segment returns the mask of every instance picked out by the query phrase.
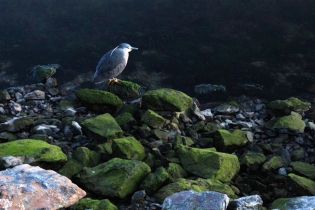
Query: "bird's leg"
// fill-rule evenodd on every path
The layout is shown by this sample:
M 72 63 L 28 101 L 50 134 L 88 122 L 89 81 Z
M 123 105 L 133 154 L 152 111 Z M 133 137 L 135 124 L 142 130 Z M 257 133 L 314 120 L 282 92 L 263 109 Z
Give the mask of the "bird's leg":
M 119 80 L 120 79 L 114 78 L 110 79 L 109 80 L 108 85 L 112 85 L 110 84 L 115 83 L 121 84 Z

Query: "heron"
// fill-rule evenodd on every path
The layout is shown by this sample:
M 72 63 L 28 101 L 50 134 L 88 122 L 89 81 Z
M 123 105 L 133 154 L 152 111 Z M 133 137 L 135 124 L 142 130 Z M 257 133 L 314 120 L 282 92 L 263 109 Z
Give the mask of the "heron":
M 113 82 L 118 82 L 119 80 L 115 77 L 122 73 L 126 66 L 128 61 L 129 53 L 133 50 L 138 50 L 138 48 L 130 46 L 130 45 L 126 43 L 122 43 L 118 45 L 118 46 L 111 50 L 101 57 L 96 68 L 92 81 L 97 84 L 99 84 L 106 81 L 109 81 L 109 84 Z

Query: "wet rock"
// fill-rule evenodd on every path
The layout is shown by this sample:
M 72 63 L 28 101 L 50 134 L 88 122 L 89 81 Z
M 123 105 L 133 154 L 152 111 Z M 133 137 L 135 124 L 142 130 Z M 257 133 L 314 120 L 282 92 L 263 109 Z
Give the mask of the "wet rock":
M 109 92 L 100 90 L 90 89 L 79 89 L 81 90 L 77 91 L 75 95 L 76 95 L 77 99 L 81 101 L 88 108 L 97 112 L 103 112 L 101 113 L 108 112 L 114 112 L 118 107 L 122 105 L 122 103 L 121 99 L 117 96 Z
M 230 132 L 226 130 L 224 130 L 220 129 L 216 131 L 214 135 L 214 145 L 218 151 L 225 152 L 233 152 L 234 150 L 243 146 L 247 143 L 248 140 L 246 139 L 245 135 L 241 130 L 235 129 L 234 131 Z
M 24 209 L 56 209 L 68 207 L 72 205 L 87 194 L 75 184 L 74 184 L 67 178 L 51 170 L 44 170 L 39 167 L 33 167 L 24 163 L 23 165 L 17 166 L 12 169 L 8 169 L 4 171 L 0 171 L 0 189 L 1 197 L 0 208 L 9 210 Z
M 183 111 L 191 107 L 193 103 L 193 102 L 192 98 L 188 96 L 184 93 L 176 90 L 164 88 L 160 89 L 147 91 L 142 97 L 142 107 L 156 111 L 174 111 L 178 112 Z
M 272 203 L 269 207 L 268 209 L 270 210 L 275 209 L 286 210 L 307 209 L 314 209 L 315 207 L 315 196 L 300 196 L 302 197 L 288 198 L 281 198 L 277 199 L 274 201 Z
M 114 139 L 112 145 L 112 149 L 114 157 L 123 158 L 121 159 L 137 160 L 142 161 L 145 157 L 145 149 L 139 141 L 133 137 L 126 137 L 122 138 Z
M 176 193 L 170 196 L 165 199 L 162 206 L 163 210 L 175 210 L 182 209 L 180 210 L 201 209 L 213 209 L 224 210 L 228 207 L 229 199 L 227 195 L 221 193 L 210 191 L 206 191 L 199 193 L 195 191 L 191 190 L 187 191 L 183 191 L 178 193 Z
M 200 177 L 216 179 L 223 182 L 228 182 L 236 175 L 240 168 L 240 164 L 239 164 L 237 156 L 229 154 L 224 153 L 216 152 L 212 149 L 201 149 L 186 147 L 188 146 L 178 145 L 177 148 L 177 152 L 179 156 L 182 165 L 185 170 Z
M 76 203 L 72 206 L 71 207 L 72 210 L 84 210 L 82 209 L 89 210 L 87 209 L 96 210 L 118 210 L 118 208 L 107 199 L 98 200 L 89 198 L 85 198 L 81 199 Z
M 85 168 L 78 176 L 80 181 L 85 187 L 93 192 L 107 197 L 111 197 L 124 198 L 129 195 L 136 191 L 143 180 L 151 171 L 150 167 L 144 163 L 140 161 L 134 160 L 125 160 L 118 158 L 114 158 L 104 163 L 100 164 L 95 167 L 91 168 Z
M 10 142 L 0 144 L 0 156 L 1 158 L 5 156 L 25 156 L 29 158 L 31 157 L 35 159 L 36 162 L 64 162 L 68 161 L 66 156 L 61 150 L 58 146 L 52 145 L 40 140 L 27 139 L 23 139 L 21 140 L 17 140 Z
M 148 195 L 152 195 L 166 183 L 169 179 L 169 175 L 166 169 L 162 168 L 164 167 L 158 167 L 154 173 L 150 173 L 143 181 L 140 186 L 140 188 L 145 190 L 145 191 Z
M 257 210 L 261 210 L 262 208 L 263 201 L 259 195 L 250 195 L 252 196 L 247 196 L 236 199 L 230 202 L 227 209 L 230 210 L 237 210 L 246 209 Z
M 115 139 L 113 138 L 118 138 L 123 136 L 123 132 L 122 130 L 115 120 L 110 114 L 106 113 L 106 114 L 99 115 L 85 120 L 81 123 L 85 132 L 92 138 L 101 142 L 106 142 L 104 141 Z

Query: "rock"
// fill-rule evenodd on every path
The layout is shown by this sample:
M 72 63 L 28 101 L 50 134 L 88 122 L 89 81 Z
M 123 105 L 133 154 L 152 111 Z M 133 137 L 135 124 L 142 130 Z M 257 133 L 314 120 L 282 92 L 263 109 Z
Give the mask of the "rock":
M 114 139 L 115 138 L 119 138 L 123 136 L 123 132 L 122 130 L 115 120 L 110 114 L 106 113 L 106 114 L 99 115 L 85 120 L 81 123 L 82 126 L 84 131 L 92 138 L 101 142 L 105 142 L 105 141 Z
M 312 165 L 308 163 L 304 162 L 291 162 L 290 166 L 292 167 L 294 172 L 301 175 L 313 180 L 315 180 L 315 166 Z
M 101 90 L 91 89 L 81 89 L 75 93 L 76 97 L 86 106 L 90 109 L 95 111 L 104 113 L 105 112 L 112 112 L 116 111 L 117 108 L 123 104 L 120 98 L 117 96 L 109 92 Z
M 264 163 L 262 167 L 262 171 L 267 172 L 267 171 L 279 169 L 279 168 L 284 167 L 288 165 L 281 156 L 274 155 L 271 159 Z
M 56 73 L 56 69 L 57 69 L 61 66 L 58 64 L 51 64 L 47 65 L 38 65 L 32 68 L 31 71 L 33 73 L 32 77 L 34 80 L 35 81 L 39 82 L 43 82 L 50 77 Z
M 133 137 L 126 137 L 122 138 L 114 139 L 112 145 L 112 149 L 114 157 L 123 158 L 121 159 L 137 160 L 142 161 L 145 157 L 145 149 L 139 141 Z
M 296 133 L 303 133 L 306 125 L 305 125 L 304 121 L 303 121 L 297 117 L 292 115 L 288 115 L 288 116 L 281 117 L 268 121 L 265 125 L 266 128 L 275 130 L 281 133 L 287 133 L 290 131 Z
M 17 132 L 23 130 L 24 130 L 33 126 L 34 125 L 34 121 L 31 119 L 27 117 L 15 117 L 10 120 L 0 124 L 0 131 L 3 130 L 11 132 Z
M 141 121 L 149 126 L 153 128 L 161 128 L 165 123 L 165 119 L 163 117 L 159 115 L 155 112 L 151 110 L 147 110 L 143 116 L 142 115 Z
M 268 209 L 271 210 L 275 209 L 284 210 L 295 210 L 300 209 L 307 210 L 314 209 L 315 207 L 315 196 L 300 196 L 302 197 L 288 198 L 281 198 L 274 200 Z
M 295 193 L 298 195 L 315 195 L 315 182 L 311 180 L 304 177 L 302 177 L 292 173 L 288 174 L 288 175 L 291 180 L 292 180 L 294 189 L 295 189 Z
M 216 109 L 212 110 L 215 112 L 218 112 L 224 114 L 229 114 L 234 113 L 239 111 L 239 106 L 236 102 L 232 101 L 231 102 L 225 103 L 222 104 L 214 108 Z
M 203 178 L 212 179 L 216 179 L 223 182 L 229 182 L 238 172 L 240 168 L 240 164 L 239 164 L 237 156 L 229 154 L 218 152 L 213 151 L 213 149 L 204 149 L 192 148 L 181 145 L 177 145 L 177 152 L 183 167 L 186 171 L 196 175 Z
M 40 140 L 27 139 L 23 139 L 21 140 L 16 140 L 11 142 L 3 143 L 0 144 L 0 156 L 1 158 L 7 156 L 24 156 L 27 158 L 31 157 L 35 159 L 36 162 L 64 162 L 68 161 L 66 156 L 61 150 L 58 146 L 52 145 Z
M 72 157 L 77 161 L 84 167 L 93 167 L 99 164 L 99 162 L 100 158 L 98 153 L 94 151 L 92 151 L 86 147 L 77 147 L 74 151 Z
M 71 207 L 72 210 L 85 210 L 89 209 L 94 210 L 118 210 L 118 208 L 107 199 L 97 200 L 89 198 L 85 198 L 81 199 L 76 203 L 72 206 Z
M 143 181 L 140 186 L 140 188 L 145 190 L 145 191 L 148 195 L 152 195 L 166 183 L 169 179 L 169 175 L 167 171 L 162 167 L 158 167 L 154 173 L 150 173 Z
M 10 100 L 11 98 L 9 93 L 5 90 L 1 90 L 0 93 L 0 102 L 5 102 Z
M 28 93 L 25 95 L 24 94 L 24 99 L 31 100 L 41 100 L 45 99 L 45 92 L 40 90 L 35 90 L 35 91 Z
M 248 140 L 247 139 L 242 131 L 238 129 L 235 129 L 232 133 L 226 130 L 225 130 L 220 129 L 216 131 L 214 135 L 214 145 L 218 151 L 223 152 L 233 152 L 235 149 L 240 148 L 246 144 Z
M 163 203 L 162 208 L 164 210 L 189 210 L 194 209 L 207 210 L 211 209 L 224 210 L 227 208 L 229 201 L 229 197 L 226 195 L 221 193 L 210 191 L 206 191 L 199 193 L 192 190 L 188 190 L 190 191 L 182 191 L 178 193 L 176 193 L 166 198 Z
M 247 196 L 236 199 L 230 202 L 227 209 L 230 210 L 239 210 L 244 209 L 257 210 L 261 210 L 262 208 L 263 201 L 259 195 L 250 195 L 252 196 Z
M 81 171 L 82 171 L 83 167 L 82 168 L 82 164 L 77 161 L 73 159 L 70 159 L 70 160 L 66 162 L 58 172 L 60 174 L 69 178 L 70 179 L 75 175 Z
M 34 167 L 24 164 L 4 171 L 0 171 L 0 192 L 1 196 L 0 203 L 0 208 L 9 210 L 26 209 L 57 209 L 69 207 L 87 194 L 75 184 L 74 184 L 67 178 L 51 170 L 44 170 L 39 167 Z
M 100 164 L 95 167 L 91 168 L 86 168 L 81 172 L 78 175 L 80 182 L 88 189 L 97 194 L 102 195 L 107 197 L 111 197 L 124 198 L 137 190 L 140 184 L 143 180 L 151 171 L 150 167 L 144 163 L 136 160 L 125 160 L 118 158 L 114 158 L 104 163 Z
M 131 122 L 136 123 L 136 121 L 132 115 L 132 114 L 128 112 L 125 112 L 121 114 L 116 117 L 115 118 L 116 121 L 118 125 L 122 127 L 123 126 Z
M 240 165 L 243 166 L 243 165 L 247 167 L 247 169 L 255 171 L 256 170 L 265 162 L 266 158 L 264 154 L 262 153 L 253 152 L 249 151 L 245 151 L 239 159 Z
M 139 97 L 144 94 L 144 89 L 139 85 L 133 82 L 121 80 L 118 81 L 120 82 L 114 82 L 109 84 L 108 87 L 108 91 L 120 97 L 121 98 L 131 100 Z
M 193 99 L 182 92 L 175 90 L 166 88 L 162 88 L 160 89 L 147 91 L 142 97 L 142 107 L 156 111 L 173 111 L 178 112 L 183 111 L 191 107 L 193 103 Z
M 297 98 L 292 97 L 285 100 L 279 100 L 271 101 L 267 106 L 267 108 L 273 111 L 276 115 L 277 116 L 283 116 L 288 115 L 292 112 L 290 111 L 294 111 L 300 114 L 307 111 L 311 108 L 311 104 L 308 102 L 304 102 L 300 100 Z
M 169 164 L 166 170 L 167 170 L 167 171 L 172 182 L 173 182 L 177 179 L 179 178 L 183 178 L 187 177 L 187 173 L 179 164 L 175 163 L 169 163 Z

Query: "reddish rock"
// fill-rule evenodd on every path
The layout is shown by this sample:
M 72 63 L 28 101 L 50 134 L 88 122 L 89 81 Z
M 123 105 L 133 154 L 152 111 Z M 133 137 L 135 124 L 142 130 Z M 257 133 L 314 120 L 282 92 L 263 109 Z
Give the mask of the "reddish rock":
M 45 170 L 39 167 L 34 167 L 27 164 L 23 164 L 4 171 L 0 171 L 0 209 L 10 210 L 25 209 L 57 209 L 67 207 L 72 205 L 77 201 L 86 195 L 86 193 L 76 185 L 72 183 L 70 179 L 51 170 Z

